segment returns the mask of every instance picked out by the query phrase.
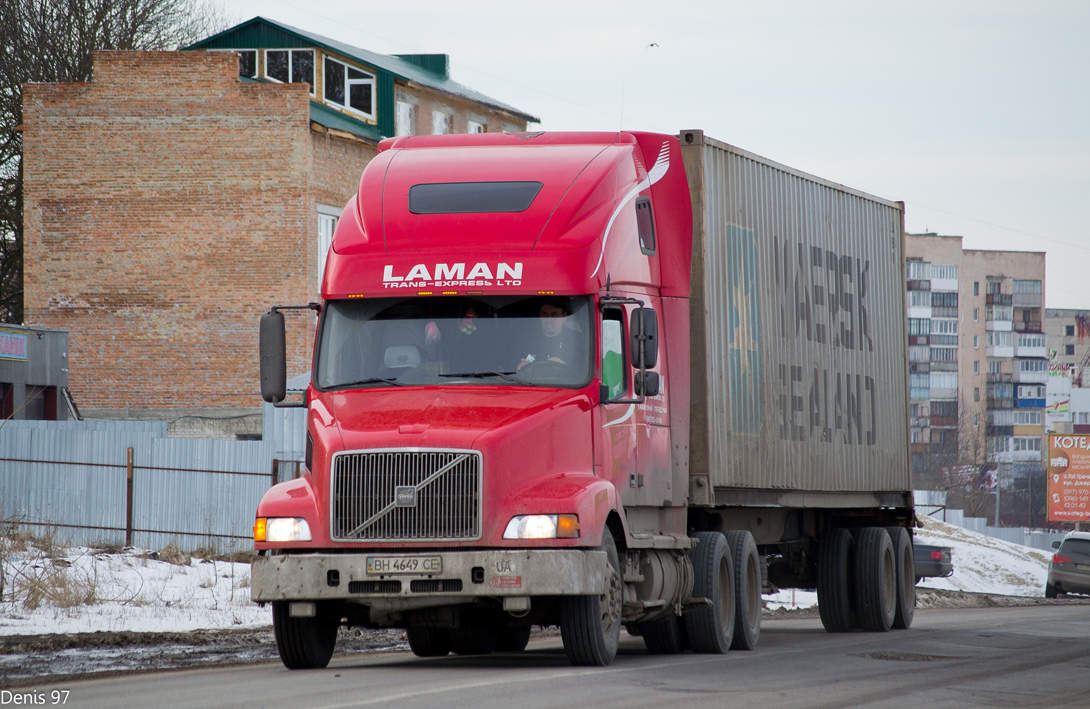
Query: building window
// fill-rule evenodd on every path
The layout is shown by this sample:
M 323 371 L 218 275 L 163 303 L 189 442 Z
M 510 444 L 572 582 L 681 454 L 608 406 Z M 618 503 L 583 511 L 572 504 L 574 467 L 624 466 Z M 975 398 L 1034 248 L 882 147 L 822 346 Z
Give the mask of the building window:
M 937 280 L 956 280 L 958 276 L 958 267 L 955 265 L 931 265 L 931 278 Z
M 416 135 L 416 105 L 406 101 L 397 101 L 396 127 L 395 128 L 396 136 L 409 136 Z
M 955 362 L 957 350 L 952 347 L 932 347 L 930 355 L 931 361 L 948 362 Z
M 1017 279 L 1013 281 L 1013 294 L 1041 294 L 1041 281 L 1037 280 L 1019 280 Z
M 1040 451 L 1041 439 L 1037 437 L 1015 437 L 1011 440 L 1013 445 L 1012 450 L 1016 452 L 1023 451 Z
M 26 385 L 26 399 L 22 406 L 24 420 L 57 420 L 58 389 L 53 386 L 42 386 Z
M 237 53 L 239 60 L 239 76 L 249 78 L 257 78 L 257 51 L 252 49 L 230 49 L 228 50 L 210 50 L 213 51 L 225 51 Z
M 979 335 L 974 335 L 973 338 L 973 347 L 975 348 L 979 348 Z
M 929 335 L 931 322 L 930 319 L 920 318 L 908 318 L 908 335 Z
M 975 296 L 979 296 L 979 282 L 974 282 L 973 287 L 973 295 Z
M 293 50 L 281 49 L 271 50 L 265 50 L 265 77 L 283 83 L 307 83 L 310 88 L 310 93 L 314 94 L 314 52 L 310 49 Z
M 974 308 L 973 311 L 973 321 L 978 323 L 979 319 L 979 308 Z
M 1065 355 L 1069 356 L 1074 355 L 1075 351 L 1075 346 L 1072 344 L 1068 344 L 1064 346 L 1065 348 Z
M 997 360 L 989 360 L 989 374 L 997 374 L 997 375 L 1001 373 L 1001 360 L 995 359 Z
M 318 206 L 318 262 L 319 286 L 324 278 L 324 270 L 338 219 L 339 211 L 333 208 Z
M 1002 282 L 999 280 L 990 280 L 987 285 L 987 293 L 993 295 L 1002 294 Z
M 974 402 L 979 402 L 980 398 L 980 391 L 979 387 L 974 387 L 973 394 Z
M 918 291 L 914 290 L 909 292 L 909 307 L 930 307 L 931 304 L 930 291 Z
M 374 103 L 375 77 L 371 74 L 325 56 L 323 67 L 324 99 L 328 103 L 360 113 L 369 118 L 374 118 Z
M 1090 412 L 1077 412 L 1077 424 L 1087 424 L 1090 420 Z
M 1039 411 L 1024 411 L 1021 410 L 1013 412 L 1013 425 L 1041 425 L 1042 413 Z
M 979 374 L 979 360 L 974 360 L 973 365 L 973 370 L 974 374 Z
M 979 413 L 974 413 L 974 427 L 979 427 Z
M 1013 343 L 1012 332 L 1000 331 L 987 332 L 987 347 L 1012 347 Z
M 1048 364 L 1046 360 L 1040 359 L 1042 360 L 1019 360 L 1019 372 L 1036 373 L 1047 371 Z
M 930 279 L 930 263 L 917 260 L 911 260 L 907 262 L 908 280 L 926 280 Z
M 1066 325 L 1065 328 L 1065 336 L 1072 337 L 1075 333 L 1075 329 L 1074 325 Z
M 1031 334 L 1027 335 L 1018 335 L 1017 340 L 1017 345 L 1021 348 L 1039 348 L 1043 349 L 1045 346 L 1045 336 L 1042 334 Z
M 955 292 L 932 292 L 931 297 L 931 303 L 932 307 L 949 307 L 956 308 L 958 304 L 958 294 Z
M 452 127 L 452 116 L 446 112 L 440 111 L 433 111 L 432 116 L 432 135 L 445 135 L 451 133 Z
M 467 120 L 467 133 L 474 134 L 482 134 L 486 132 L 486 127 L 484 123 L 473 120 Z

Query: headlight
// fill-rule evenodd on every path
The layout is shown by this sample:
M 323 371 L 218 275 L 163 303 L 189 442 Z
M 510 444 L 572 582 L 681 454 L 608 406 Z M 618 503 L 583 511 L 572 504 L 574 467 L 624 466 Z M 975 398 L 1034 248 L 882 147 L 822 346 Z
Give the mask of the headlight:
M 513 517 L 508 524 L 503 535 L 503 539 L 540 539 L 563 538 L 579 538 L 579 524 L 577 515 L 571 514 L 552 514 L 550 515 L 521 515 Z
M 260 542 L 289 542 L 308 541 L 312 539 L 308 522 L 302 518 L 257 518 L 254 529 L 254 540 Z

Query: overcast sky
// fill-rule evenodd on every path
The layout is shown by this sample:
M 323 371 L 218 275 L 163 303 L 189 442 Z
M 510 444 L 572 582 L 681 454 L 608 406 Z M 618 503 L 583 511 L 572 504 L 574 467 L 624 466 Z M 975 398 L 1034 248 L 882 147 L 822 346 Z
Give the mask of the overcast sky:
M 1090 7 L 1088 0 L 1020 2 L 998 0 L 883 3 L 838 0 L 623 2 L 553 0 L 542 3 L 413 0 L 401 3 L 330 0 L 222 0 L 242 20 L 261 15 L 379 53 L 449 53 L 453 79 L 543 119 L 540 128 L 551 130 L 650 130 L 671 133 L 690 128 L 777 161 L 882 197 L 906 202 L 906 231 L 962 235 L 965 248 L 1046 251 L 1046 307 L 1090 309 Z

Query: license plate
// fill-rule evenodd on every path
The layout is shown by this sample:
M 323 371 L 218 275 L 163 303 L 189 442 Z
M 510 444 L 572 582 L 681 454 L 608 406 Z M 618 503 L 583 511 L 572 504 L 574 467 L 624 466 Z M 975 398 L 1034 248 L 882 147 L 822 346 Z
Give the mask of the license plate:
M 1090 572 L 1090 565 L 1082 564 L 1075 564 L 1075 569 L 1081 571 L 1086 571 Z
M 431 556 L 406 555 L 402 556 L 390 556 L 366 557 L 366 574 L 371 575 L 392 575 L 407 574 L 430 575 L 442 573 L 442 558 L 438 556 Z

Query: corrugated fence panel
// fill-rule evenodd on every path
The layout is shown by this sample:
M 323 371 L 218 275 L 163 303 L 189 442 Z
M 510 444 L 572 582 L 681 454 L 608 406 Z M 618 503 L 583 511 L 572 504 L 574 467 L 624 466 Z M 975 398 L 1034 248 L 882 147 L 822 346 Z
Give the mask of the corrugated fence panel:
M 172 542 L 189 551 L 214 545 L 223 550 L 250 548 L 254 514 L 260 497 L 270 485 L 277 440 L 247 441 L 166 438 L 166 422 L 110 421 L 62 422 L 8 421 L 0 430 L 0 481 L 0 521 L 28 524 L 56 525 L 59 535 L 80 545 L 98 541 L 125 542 L 127 480 L 127 448 L 134 448 L 133 529 L 164 530 L 168 533 L 134 533 L 133 543 L 154 550 Z M 110 527 L 122 530 L 85 529 Z
M 305 451 L 306 419 L 308 409 L 301 407 L 275 407 L 267 402 L 264 406 L 263 427 L 263 436 L 266 441 L 277 441 L 276 458 L 302 461 Z
M 907 435 L 907 369 L 905 347 L 902 212 L 900 206 L 805 174 L 705 137 L 702 145 L 684 148 L 686 162 L 702 161 L 703 209 L 694 243 L 694 269 L 703 273 L 704 293 L 693 292 L 693 307 L 704 309 L 705 352 L 694 352 L 693 366 L 707 371 L 708 392 L 706 428 L 694 421 L 693 431 L 706 431 L 709 473 L 716 487 L 816 491 L 905 492 L 911 489 Z

